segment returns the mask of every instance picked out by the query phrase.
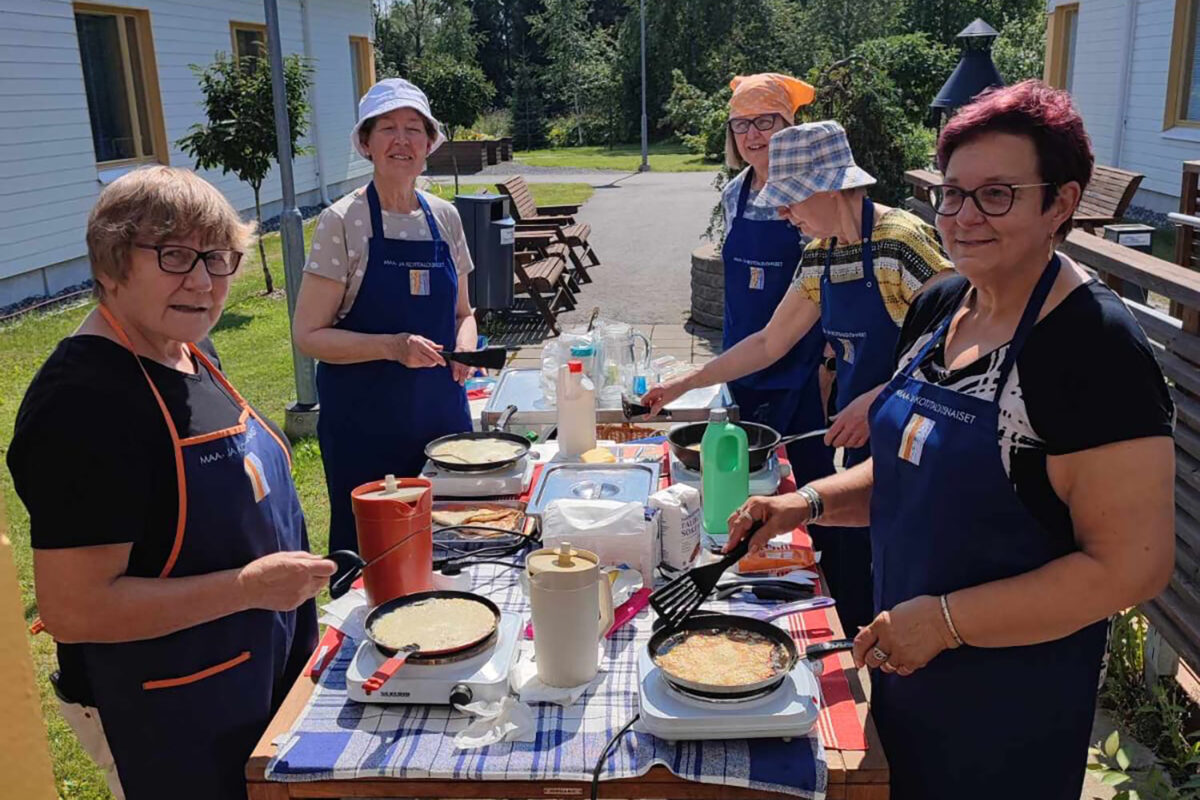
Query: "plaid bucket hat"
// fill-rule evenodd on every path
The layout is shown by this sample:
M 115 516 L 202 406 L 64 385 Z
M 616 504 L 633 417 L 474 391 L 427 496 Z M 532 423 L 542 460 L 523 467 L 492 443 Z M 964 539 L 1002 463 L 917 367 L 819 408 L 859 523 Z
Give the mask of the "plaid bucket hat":
M 845 131 L 838 122 L 827 120 L 790 127 L 776 133 L 770 140 L 767 182 L 754 201 L 754 205 L 772 208 L 800 203 L 818 192 L 844 190 L 876 184 L 876 179 L 856 165 Z

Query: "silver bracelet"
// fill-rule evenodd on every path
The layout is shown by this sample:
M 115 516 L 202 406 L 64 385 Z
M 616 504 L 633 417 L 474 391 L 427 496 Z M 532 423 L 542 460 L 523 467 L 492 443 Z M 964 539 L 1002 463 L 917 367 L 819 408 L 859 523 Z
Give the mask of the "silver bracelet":
M 806 522 L 814 522 L 820 518 L 824 512 L 823 502 L 819 494 L 809 483 L 797 489 L 798 494 L 805 498 L 810 510 L 810 515 Z
M 965 643 L 957 631 L 951 617 L 948 605 L 947 596 L 944 594 L 940 596 L 940 604 L 944 620 L 956 643 L 960 646 L 964 645 Z

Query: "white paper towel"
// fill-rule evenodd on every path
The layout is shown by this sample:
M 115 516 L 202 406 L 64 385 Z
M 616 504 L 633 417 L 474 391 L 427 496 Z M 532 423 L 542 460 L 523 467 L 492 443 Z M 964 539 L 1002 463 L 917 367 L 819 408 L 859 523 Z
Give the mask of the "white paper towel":
M 477 717 L 453 738 L 456 749 L 470 749 L 488 746 L 503 741 L 532 742 L 536 736 L 536 722 L 531 708 L 508 695 L 497 701 L 478 701 L 462 706 L 455 706 L 459 710 Z
M 538 677 L 532 644 L 525 643 L 510 674 L 510 686 L 523 703 L 556 703 L 563 706 L 573 705 L 593 685 L 604 678 L 604 669 L 599 670 L 596 676 L 592 681 L 573 687 L 553 687 L 546 684 Z M 597 657 L 603 660 L 602 651 Z

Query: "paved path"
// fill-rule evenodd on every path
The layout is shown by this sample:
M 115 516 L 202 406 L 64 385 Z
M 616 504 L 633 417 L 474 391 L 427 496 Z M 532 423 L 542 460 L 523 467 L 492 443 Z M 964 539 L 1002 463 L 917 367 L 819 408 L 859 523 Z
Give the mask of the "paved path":
M 599 306 L 602 315 L 634 323 L 684 323 L 690 306 L 690 253 L 703 242 L 700 237 L 708 225 L 710 213 L 719 200 L 719 193 L 711 186 L 716 173 L 656 173 L 650 172 L 617 177 L 597 186 L 595 193 L 581 210 L 577 218 L 592 225 L 591 241 L 603 265 L 591 271 L 595 281 L 584 286 L 578 297 L 579 308 L 561 317 L 566 325 L 586 321 L 592 307 Z

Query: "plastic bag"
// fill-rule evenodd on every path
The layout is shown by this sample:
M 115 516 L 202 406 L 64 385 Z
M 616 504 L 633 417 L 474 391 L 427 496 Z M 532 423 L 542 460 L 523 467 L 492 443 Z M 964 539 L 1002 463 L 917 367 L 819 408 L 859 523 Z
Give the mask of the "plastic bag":
M 643 576 L 653 576 L 657 561 L 657 516 L 647 519 L 646 509 L 641 503 L 605 500 L 560 499 L 551 502 L 542 514 L 542 539 L 544 548 L 553 548 L 564 542 L 596 553 L 602 565 L 628 565 L 640 571 Z

